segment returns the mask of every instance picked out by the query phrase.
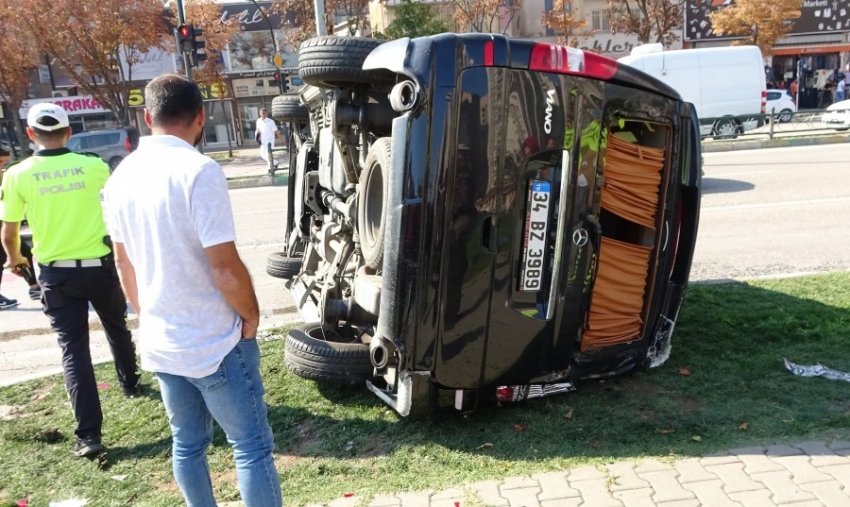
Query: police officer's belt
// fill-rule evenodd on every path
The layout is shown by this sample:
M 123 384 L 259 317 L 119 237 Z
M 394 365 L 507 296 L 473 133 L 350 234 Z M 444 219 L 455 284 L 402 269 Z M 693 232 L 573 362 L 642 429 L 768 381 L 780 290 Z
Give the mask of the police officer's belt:
M 52 261 L 46 264 L 47 267 L 64 268 L 96 267 L 100 267 L 104 265 L 103 260 L 99 258 L 95 259 L 73 260 L 62 260 Z

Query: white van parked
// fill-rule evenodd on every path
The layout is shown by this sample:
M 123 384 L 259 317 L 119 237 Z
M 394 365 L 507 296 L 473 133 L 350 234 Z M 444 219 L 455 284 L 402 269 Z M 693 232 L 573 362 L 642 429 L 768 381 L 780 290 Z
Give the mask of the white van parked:
M 664 82 L 676 90 L 685 101 L 693 103 L 701 122 L 701 134 L 722 137 L 731 137 L 762 124 L 757 115 L 765 113 L 766 99 L 766 81 L 762 54 L 757 46 L 736 46 L 665 51 L 660 43 L 637 46 L 629 56 L 619 58 L 619 62 L 636 68 Z

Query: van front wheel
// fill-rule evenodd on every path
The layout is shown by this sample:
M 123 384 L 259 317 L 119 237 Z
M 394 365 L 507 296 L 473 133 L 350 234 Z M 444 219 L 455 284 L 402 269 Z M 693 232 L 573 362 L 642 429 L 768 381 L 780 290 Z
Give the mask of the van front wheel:
M 713 134 L 715 139 L 736 139 L 738 134 L 743 133 L 741 126 L 733 119 L 729 118 L 730 119 L 721 119 L 716 122 L 713 129 Z

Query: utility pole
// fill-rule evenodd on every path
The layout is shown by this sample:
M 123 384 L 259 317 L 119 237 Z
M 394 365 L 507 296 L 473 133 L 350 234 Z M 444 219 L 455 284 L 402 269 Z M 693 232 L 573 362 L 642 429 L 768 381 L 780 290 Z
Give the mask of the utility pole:
M 324 17 L 325 5 L 324 0 L 314 0 L 315 21 L 316 23 L 317 36 L 323 36 L 327 35 L 326 26 L 324 22 Z
M 181 50 L 179 43 L 177 40 L 177 35 L 175 32 L 175 40 L 177 43 L 177 47 L 181 52 L 183 56 L 184 66 L 187 78 L 190 80 L 193 80 L 192 71 L 192 64 L 189 54 Z M 185 25 L 185 17 L 183 8 L 183 4 L 182 0 L 176 0 L 176 5 L 178 17 L 178 25 Z

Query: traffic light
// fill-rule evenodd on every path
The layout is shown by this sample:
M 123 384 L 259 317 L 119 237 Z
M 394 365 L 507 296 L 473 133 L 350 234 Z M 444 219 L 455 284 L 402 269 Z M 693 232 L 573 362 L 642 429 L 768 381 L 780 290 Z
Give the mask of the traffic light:
M 191 26 L 183 24 L 178 26 L 176 29 L 179 52 L 190 53 L 194 50 L 193 30 Z
M 205 41 L 199 39 L 203 34 L 203 30 L 192 25 L 180 24 L 176 30 L 179 50 L 183 53 L 187 53 L 191 54 L 192 60 L 192 66 L 197 67 L 201 61 L 206 60 L 207 54 L 199 51 L 205 47 Z
M 199 63 L 207 59 L 207 53 L 200 51 L 205 48 L 205 40 L 198 39 L 203 36 L 203 29 L 196 27 L 191 27 L 192 31 L 193 51 L 192 50 L 193 65 L 197 67 Z

